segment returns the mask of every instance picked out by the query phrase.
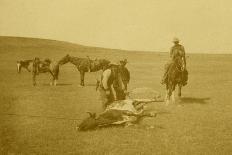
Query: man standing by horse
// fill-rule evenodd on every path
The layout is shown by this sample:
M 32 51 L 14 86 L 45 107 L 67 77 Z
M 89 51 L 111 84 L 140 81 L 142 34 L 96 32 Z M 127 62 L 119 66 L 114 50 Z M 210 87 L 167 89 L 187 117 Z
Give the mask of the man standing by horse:
M 109 64 L 108 67 L 104 68 L 102 75 L 99 78 L 97 82 L 97 88 L 95 88 L 99 91 L 103 106 L 103 110 L 105 110 L 105 108 L 116 100 L 124 100 L 126 97 L 126 88 L 127 83 L 125 83 L 124 84 L 123 79 L 127 79 L 126 78 L 122 72 L 121 68 L 120 70 L 121 65 Z M 127 81 L 129 81 L 128 78 Z
M 182 84 L 185 85 L 187 84 L 187 76 L 186 63 L 185 50 L 183 45 L 179 44 L 179 42 L 180 42 L 178 38 L 174 38 L 173 41 L 174 45 L 171 48 L 170 52 L 170 56 L 171 60 L 165 65 L 165 71 L 162 79 L 161 84 L 165 84 L 167 79 L 167 75 L 170 67 L 173 62 L 174 64 L 174 60 L 178 57 L 181 57 L 182 58 L 184 62 L 185 70 L 186 71 L 182 72 Z

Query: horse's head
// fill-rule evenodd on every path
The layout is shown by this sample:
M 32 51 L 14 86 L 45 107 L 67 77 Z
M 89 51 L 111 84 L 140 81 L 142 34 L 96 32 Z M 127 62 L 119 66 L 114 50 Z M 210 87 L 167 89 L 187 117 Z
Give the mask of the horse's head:
M 20 73 L 21 71 L 21 66 L 22 68 L 21 61 L 17 61 L 17 72 Z
M 65 56 L 60 60 L 59 60 L 58 64 L 61 65 L 68 63 L 70 61 L 70 57 L 68 53 L 66 56 Z
M 179 56 L 175 58 L 174 61 L 177 66 L 177 67 L 180 71 L 184 71 L 186 68 L 184 61 L 184 58 Z

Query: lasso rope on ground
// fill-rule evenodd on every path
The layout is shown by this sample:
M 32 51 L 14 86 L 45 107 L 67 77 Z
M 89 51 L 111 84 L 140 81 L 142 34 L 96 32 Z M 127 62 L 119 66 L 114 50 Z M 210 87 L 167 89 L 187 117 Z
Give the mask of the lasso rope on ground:
M 54 119 L 57 120 L 78 120 L 78 121 L 83 119 L 73 118 L 61 117 L 49 116 L 45 116 L 35 115 L 21 114 L 7 113 L 0 113 L 0 115 L 7 116 L 14 116 L 23 117 L 38 118 Z

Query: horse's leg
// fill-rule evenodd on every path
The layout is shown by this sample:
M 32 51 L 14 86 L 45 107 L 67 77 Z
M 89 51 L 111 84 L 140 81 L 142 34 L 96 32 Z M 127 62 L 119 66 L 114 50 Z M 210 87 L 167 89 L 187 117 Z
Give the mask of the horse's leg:
M 178 95 L 179 99 L 181 96 L 181 92 L 182 84 L 178 84 Z
M 172 103 L 175 104 L 175 90 L 176 84 L 173 84 L 171 88 L 171 93 L 172 99 Z
M 182 102 L 181 101 L 181 92 L 182 84 L 179 83 L 178 86 L 178 103 Z
M 170 95 L 171 97 L 170 89 L 167 83 L 166 85 L 166 95 L 165 99 L 166 103 L 166 106 L 169 105 L 170 101 Z
M 80 71 L 80 81 L 81 81 L 80 85 L 83 86 L 84 86 L 84 80 L 85 72 L 84 71 Z
M 174 105 L 175 101 L 175 90 L 173 90 L 172 93 L 171 97 L 172 95 L 172 102 Z
M 56 86 L 57 84 L 57 77 L 55 75 L 52 80 L 53 85 Z
M 20 73 L 21 73 L 21 67 L 20 63 L 17 63 L 17 72 Z
M 52 83 L 55 87 L 57 84 L 57 80 L 58 78 L 56 73 L 54 72 L 53 71 Z
M 54 85 L 54 81 L 55 77 L 51 70 L 47 71 L 52 75 L 52 81 L 50 83 L 51 86 Z
M 61 67 L 57 64 L 54 68 L 53 70 L 54 76 L 54 84 L 56 87 L 57 83 L 57 82 L 59 74 L 59 67 Z
M 57 79 L 54 79 L 54 86 L 58 85 L 57 84 Z
M 168 100 L 167 101 L 167 105 L 170 103 L 172 94 L 172 89 L 170 87 L 167 92 Z
M 37 85 L 36 84 L 36 73 L 33 73 L 33 77 L 32 78 L 33 82 L 33 86 Z

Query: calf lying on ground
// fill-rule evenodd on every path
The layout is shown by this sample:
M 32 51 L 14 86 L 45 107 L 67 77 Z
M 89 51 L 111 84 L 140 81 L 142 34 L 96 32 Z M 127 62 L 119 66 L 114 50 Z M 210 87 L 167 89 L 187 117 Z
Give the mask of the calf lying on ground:
M 157 113 L 144 111 L 144 105 L 148 103 L 158 101 L 155 99 L 128 99 L 126 100 L 116 101 L 107 107 L 105 111 L 98 116 L 97 117 L 95 113 L 87 112 L 91 115 L 89 117 L 82 121 L 82 123 L 78 126 L 78 130 L 81 131 L 92 130 L 100 127 L 104 127 L 112 125 L 127 125 L 129 124 L 138 122 L 141 118 L 146 116 L 149 117 L 155 117 Z

